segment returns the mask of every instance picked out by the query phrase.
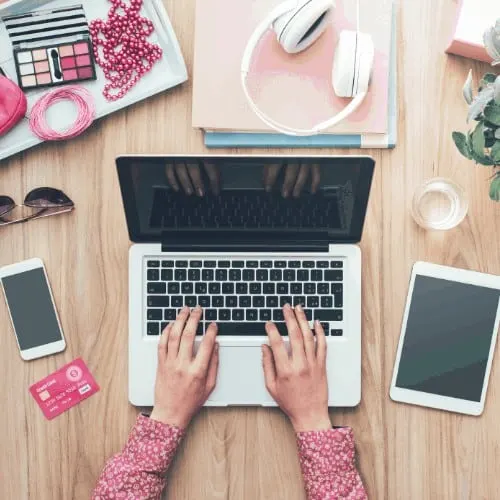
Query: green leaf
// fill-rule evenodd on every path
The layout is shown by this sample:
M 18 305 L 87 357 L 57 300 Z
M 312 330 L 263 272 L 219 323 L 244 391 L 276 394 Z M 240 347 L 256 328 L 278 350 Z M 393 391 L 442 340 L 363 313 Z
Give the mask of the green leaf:
M 490 155 L 491 157 L 496 163 L 500 165 L 500 141 L 497 141 L 492 147 L 490 151 Z
M 500 105 L 494 104 L 490 104 L 485 107 L 485 108 L 483 112 L 486 119 L 490 122 L 497 126 L 500 126 Z
M 485 143 L 484 128 L 483 123 L 479 122 L 474 130 L 472 134 L 472 149 L 475 154 L 479 156 L 484 156 Z
M 472 81 L 472 70 L 470 70 L 467 78 L 465 83 L 463 87 L 463 95 L 465 100 L 468 105 L 472 104 L 473 100 Z
M 492 73 L 486 73 L 483 77 L 481 81 L 479 86 L 482 88 L 486 87 L 488 84 L 492 84 L 496 79 L 497 75 Z
M 489 193 L 490 198 L 494 201 L 499 202 L 500 200 L 500 173 L 497 173 L 496 177 L 491 181 Z
M 490 157 L 483 154 L 478 154 L 474 151 L 471 151 L 471 155 L 473 160 L 477 163 L 486 166 L 494 166 L 495 162 Z
M 495 132 L 495 138 L 500 140 L 500 128 L 498 128 Z
M 469 159 L 472 159 L 471 152 L 467 143 L 467 139 L 465 135 L 463 133 L 459 132 L 453 132 L 452 137 L 459 152 L 465 157 Z
M 500 76 L 499 74 L 494 83 L 494 99 L 496 104 L 499 105 L 500 105 Z

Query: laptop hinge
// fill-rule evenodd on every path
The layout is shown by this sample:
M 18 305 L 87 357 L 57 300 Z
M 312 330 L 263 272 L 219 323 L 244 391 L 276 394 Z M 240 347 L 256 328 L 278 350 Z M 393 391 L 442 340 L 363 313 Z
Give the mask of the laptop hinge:
M 315 233 L 315 239 L 308 238 L 311 235 L 299 234 L 288 235 L 284 234 L 279 235 L 245 234 L 236 235 L 232 233 L 216 234 L 211 233 L 200 235 L 195 235 L 191 232 L 183 234 L 164 234 L 162 241 L 162 252 L 236 252 L 243 253 L 254 252 L 277 253 L 288 252 L 293 253 L 308 252 L 327 253 L 330 241 Z

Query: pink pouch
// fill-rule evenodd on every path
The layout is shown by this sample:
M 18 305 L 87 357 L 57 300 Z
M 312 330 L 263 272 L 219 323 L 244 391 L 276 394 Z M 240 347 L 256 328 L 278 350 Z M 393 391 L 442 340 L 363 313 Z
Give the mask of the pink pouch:
M 25 116 L 27 108 L 27 100 L 25 95 L 17 85 L 9 79 L 1 75 L 0 76 L 0 136 L 4 135 L 11 129 Z

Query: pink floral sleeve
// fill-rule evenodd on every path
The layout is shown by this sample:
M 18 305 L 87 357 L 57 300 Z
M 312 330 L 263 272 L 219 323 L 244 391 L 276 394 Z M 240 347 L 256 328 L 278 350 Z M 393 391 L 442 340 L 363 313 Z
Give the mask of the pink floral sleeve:
M 337 428 L 323 431 L 302 432 L 297 434 L 297 438 L 301 467 L 307 494 L 309 500 L 364 500 L 368 498 L 355 464 L 355 456 L 353 432 L 351 428 Z
M 123 499 L 132 500 L 148 500 L 159 499 L 166 484 L 166 473 L 184 434 L 183 430 L 151 419 L 140 414 L 123 451 L 110 459 L 102 472 L 92 496 L 93 500 Z

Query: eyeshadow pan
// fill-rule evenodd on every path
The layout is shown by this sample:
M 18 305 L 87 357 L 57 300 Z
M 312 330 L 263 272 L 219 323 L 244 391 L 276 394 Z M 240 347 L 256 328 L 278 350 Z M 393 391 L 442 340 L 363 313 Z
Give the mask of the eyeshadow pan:
M 46 60 L 47 58 L 47 53 L 45 49 L 38 49 L 33 51 L 33 59 L 36 61 Z
M 21 52 L 17 53 L 17 59 L 19 63 L 28 63 L 32 62 L 32 53 L 28 51 L 23 51 L 25 52 Z
M 51 83 L 51 78 L 50 73 L 43 73 L 41 74 L 37 74 L 36 77 L 38 85 L 44 85 L 50 83 Z
M 77 57 L 76 58 L 77 66 L 86 66 L 90 65 L 90 57 L 87 55 L 81 55 Z
M 65 46 L 59 47 L 59 53 L 61 57 L 65 57 L 74 55 L 74 53 L 73 46 L 69 45 L 67 45 Z
M 36 80 L 34 75 L 31 75 L 27 76 L 23 76 L 21 79 L 23 87 L 29 87 L 36 86 Z
M 34 67 L 32 63 L 27 63 L 29 64 L 23 64 L 19 65 L 19 71 L 21 76 L 32 74 L 35 72 Z
M 76 65 L 75 61 L 75 57 L 65 57 L 61 59 L 61 66 L 63 70 L 65 69 L 74 68 Z M 89 56 L 85 56 L 83 57 L 87 57 Z
M 36 73 L 41 73 L 48 72 L 49 70 L 49 66 L 48 61 L 43 61 L 39 62 L 36 62 L 35 65 L 35 69 Z
M 85 67 L 83 68 L 78 68 L 78 72 L 79 78 L 83 78 L 81 79 L 87 78 L 91 78 L 93 75 L 92 68 L 90 67 Z
M 87 54 L 89 53 L 88 43 L 79 43 L 74 45 L 74 51 L 76 55 Z
M 63 76 L 65 81 L 75 80 L 78 78 L 77 71 L 74 69 L 63 70 Z

